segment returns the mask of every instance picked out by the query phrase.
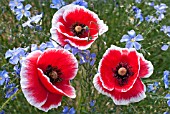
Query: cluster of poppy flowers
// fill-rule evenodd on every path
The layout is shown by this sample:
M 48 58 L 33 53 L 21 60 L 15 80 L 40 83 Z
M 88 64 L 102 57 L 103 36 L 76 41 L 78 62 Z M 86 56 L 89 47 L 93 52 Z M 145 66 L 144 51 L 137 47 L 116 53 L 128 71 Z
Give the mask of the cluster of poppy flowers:
M 29 54 L 26 58 L 22 65 L 20 74 L 21 78 L 20 84 L 25 97 L 29 103 L 37 108 L 46 112 L 52 108 L 56 108 L 61 105 L 62 97 L 66 96 L 70 98 L 75 98 L 76 94 L 75 89 L 70 84 L 70 80 L 74 79 L 77 73 L 78 69 L 78 64 L 77 60 L 74 55 L 67 50 L 61 48 L 57 48 L 50 49 L 50 48 L 42 52 L 43 51 L 38 50 L 34 51 Z M 99 64 L 98 73 L 94 77 L 93 82 L 94 86 L 99 92 L 112 98 L 115 104 L 120 105 L 126 105 L 132 102 L 137 102 L 145 98 L 145 86 L 142 82 L 140 78 L 148 78 L 153 72 L 153 67 L 150 61 L 145 60 L 142 54 L 138 53 L 135 49 L 131 48 L 122 48 L 112 45 L 105 53 Z M 103 21 L 99 19 L 98 15 L 82 6 L 70 4 L 63 7 L 56 12 L 53 17 L 52 22 L 52 27 L 50 31 L 52 36 L 54 46 L 58 46 L 59 43 L 63 47 L 68 44 L 82 50 L 88 49 L 97 38 L 108 30 L 107 26 Z

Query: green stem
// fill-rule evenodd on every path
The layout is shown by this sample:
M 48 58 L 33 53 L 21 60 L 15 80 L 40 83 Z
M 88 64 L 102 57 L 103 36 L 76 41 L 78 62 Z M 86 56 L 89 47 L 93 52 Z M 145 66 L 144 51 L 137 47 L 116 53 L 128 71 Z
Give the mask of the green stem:
M 10 100 L 16 95 L 21 92 L 21 89 L 19 90 L 9 98 L 4 102 L 6 103 L 3 103 L 0 109 L 1 112 L 5 106 L 6 105 L 7 105 Z

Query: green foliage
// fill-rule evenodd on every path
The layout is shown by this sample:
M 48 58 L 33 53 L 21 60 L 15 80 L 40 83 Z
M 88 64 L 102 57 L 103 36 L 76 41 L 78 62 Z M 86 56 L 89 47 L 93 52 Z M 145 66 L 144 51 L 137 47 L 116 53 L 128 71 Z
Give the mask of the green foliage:
M 79 66 L 79 71 L 75 79 L 71 82 L 73 87 L 75 87 L 77 96 L 75 99 L 71 99 L 64 97 L 62 101 L 62 105 L 57 109 L 53 109 L 48 112 L 50 114 L 57 114 L 62 112 L 64 106 L 74 107 L 76 109 L 76 113 L 81 114 L 87 114 L 91 113 L 95 114 L 105 114 L 109 113 L 122 114 L 136 113 L 143 114 L 160 114 L 166 111 L 170 111 L 165 99 L 164 98 L 165 95 L 170 92 L 170 89 L 165 89 L 164 84 L 162 79 L 164 70 L 170 70 L 170 59 L 169 61 L 170 48 L 166 51 L 162 51 L 161 47 L 163 43 L 170 42 L 170 38 L 159 30 L 164 25 L 169 25 L 170 27 L 170 4 L 169 0 L 162 0 L 161 2 L 165 3 L 169 8 L 167 8 L 167 12 L 164 19 L 159 23 L 149 23 L 145 21 L 138 25 L 139 22 L 140 21 L 134 18 L 134 14 L 132 10 L 132 6 L 135 5 L 139 7 L 142 11 L 144 16 L 151 15 L 154 13 L 154 9 L 146 5 L 144 1 L 140 4 L 136 4 L 131 0 L 120 0 L 114 3 L 113 0 L 106 0 L 106 2 L 103 0 L 88 0 L 88 8 L 98 14 L 100 18 L 108 25 L 109 29 L 106 33 L 98 38 L 89 50 L 97 55 L 96 61 L 94 66 L 90 66 L 89 64 L 84 64 Z M 124 34 L 131 29 L 135 30 L 137 34 L 139 33 L 143 35 L 144 39 L 141 43 L 142 47 L 138 52 L 143 53 L 146 59 L 152 62 L 154 68 L 154 72 L 151 77 L 147 79 L 143 79 L 144 85 L 150 84 L 156 81 L 159 82 L 159 89 L 154 93 L 150 92 L 146 92 L 147 97 L 143 100 L 137 103 L 133 103 L 126 106 L 117 106 L 113 103 L 112 99 L 108 97 L 98 93 L 94 87 L 92 82 L 93 78 L 97 71 L 98 64 L 104 53 L 107 49 L 109 47 L 113 44 L 121 47 L 125 47 L 125 43 L 120 43 L 120 40 Z M 38 0 L 25 0 L 23 4 L 28 4 L 28 3 L 32 5 L 31 13 L 34 14 L 37 12 L 43 12 L 42 25 L 43 31 L 37 31 L 28 27 L 24 28 L 21 26 L 24 21 L 17 21 L 15 16 L 8 5 L 9 1 L 1 0 L 0 3 L 0 66 L 0 70 L 6 69 L 10 74 L 11 78 L 17 85 L 20 88 L 19 78 L 15 78 L 16 76 L 12 74 L 13 68 L 4 57 L 5 52 L 9 49 L 20 47 L 26 47 L 32 44 L 37 44 L 39 45 L 43 42 L 49 41 L 50 35 L 51 22 L 53 15 L 56 11 L 56 9 L 50 9 L 50 5 L 51 1 L 45 0 L 41 2 Z M 22 114 L 24 113 L 29 114 L 34 113 L 36 114 L 45 113 L 35 108 L 28 103 L 25 98 L 21 91 L 16 94 L 16 100 L 10 100 L 2 109 L 8 114 Z M 3 85 L 0 89 L 0 107 L 8 100 L 4 98 L 5 95 Z M 89 103 L 92 100 L 96 100 L 94 107 L 90 107 Z M 71 3 L 73 1 L 69 0 L 67 2 Z M 161 3 L 157 1 L 156 4 Z M 92 109 L 95 109 L 94 113 Z

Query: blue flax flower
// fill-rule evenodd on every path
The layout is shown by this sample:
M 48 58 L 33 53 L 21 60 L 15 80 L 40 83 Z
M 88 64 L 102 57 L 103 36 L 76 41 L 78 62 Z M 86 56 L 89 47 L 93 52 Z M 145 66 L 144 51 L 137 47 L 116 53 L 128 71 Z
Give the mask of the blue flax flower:
M 160 31 L 162 31 L 170 37 L 170 26 L 167 26 L 165 25 L 161 27 Z
M 156 15 L 157 13 L 158 19 L 159 21 L 163 19 L 165 17 L 164 14 L 166 12 L 166 8 L 167 8 L 169 7 L 165 5 L 167 4 L 162 3 L 159 5 L 155 5 L 154 8 L 156 11 Z
M 166 88 L 170 87 L 169 86 L 169 79 L 168 81 L 170 73 L 170 72 L 166 70 L 165 70 L 163 74 L 163 79 L 165 87 Z
M 135 13 L 135 17 L 137 20 L 138 18 L 141 23 L 144 19 L 143 16 L 141 9 L 137 8 L 139 7 L 133 6 L 132 8 Z
M 159 82 L 155 82 L 152 84 L 148 84 L 148 87 L 147 85 L 148 92 L 153 92 L 154 94 L 159 87 Z
M 166 43 L 168 44 L 164 44 L 161 48 L 161 50 L 165 51 L 168 50 L 169 46 L 170 46 L 170 42 Z
M 59 9 L 64 5 L 65 5 L 65 2 L 62 0 L 52 0 L 52 4 L 50 4 L 50 8 Z
M 166 8 L 168 8 L 168 6 L 166 4 L 162 3 L 159 5 L 155 5 L 154 8 L 156 10 L 156 14 L 161 14 L 166 12 Z
M 9 78 L 8 73 L 6 70 L 2 70 L 4 71 L 0 71 L 0 85 L 3 85 L 7 78 Z
M 119 41 L 122 42 L 126 42 L 126 48 L 130 48 L 135 47 L 135 49 L 139 50 L 141 48 L 141 44 L 140 44 L 136 41 L 139 41 L 144 40 L 142 35 L 138 34 L 136 37 L 136 34 L 134 30 L 130 30 L 129 32 L 128 30 L 128 36 L 127 34 L 123 35 L 121 40 Z
M 135 0 L 136 3 L 141 3 L 142 0 Z
M 48 42 L 40 44 L 40 46 L 37 46 L 37 44 L 32 44 L 31 47 L 31 51 L 39 50 L 43 51 L 47 48 L 54 48 L 54 46 L 51 41 Z
M 22 5 L 23 6 L 15 10 L 16 14 L 17 14 L 16 18 L 17 20 L 21 20 L 21 19 L 23 16 L 28 17 L 30 17 L 31 14 L 30 11 L 28 11 L 32 6 L 29 4 L 28 3 L 25 7 Z
M 5 114 L 5 111 L 3 109 L 0 113 L 1 114 Z
M 145 19 L 147 22 L 158 23 L 158 21 L 156 17 L 149 15 L 148 14 L 145 18 Z
M 27 21 L 21 25 L 24 27 L 29 26 L 27 27 L 34 28 L 33 24 L 35 23 L 37 26 L 37 23 L 39 23 L 43 16 L 43 13 L 41 13 L 32 17 L 28 17 L 28 21 Z
M 21 67 L 18 66 L 20 65 L 15 65 L 14 68 L 13 68 L 15 72 L 14 72 L 18 77 L 20 75 Z
M 165 112 L 162 114 L 170 114 L 170 112 Z
M 74 54 L 72 55 L 78 55 L 80 58 L 80 64 L 89 63 L 92 67 L 94 65 L 96 58 L 96 54 L 94 53 L 90 53 L 90 51 L 88 50 L 79 50 L 78 48 L 74 47 L 69 44 L 66 44 L 64 47 L 64 49 L 69 50 Z
M 86 1 L 82 0 L 77 0 L 71 3 L 73 4 L 81 6 L 84 6 L 86 9 L 88 7 L 88 3 Z
M 170 108 L 170 94 L 168 94 L 164 97 L 169 100 L 167 102 L 167 103 Z
M 5 98 L 9 98 L 18 91 L 18 88 L 14 86 L 17 86 L 13 83 L 9 83 L 11 84 L 7 83 L 9 82 L 9 79 L 6 84 L 6 93 Z M 13 97 L 12 99 L 13 101 L 15 97 Z
M 80 64 L 89 63 L 92 67 L 94 65 L 96 57 L 96 54 L 94 53 L 90 53 L 90 51 L 88 50 L 84 50 L 79 53 L 78 54 L 80 58 Z
M 93 107 L 95 105 L 96 101 L 95 100 L 91 100 L 93 101 L 90 101 L 90 106 Z
M 25 0 L 10 0 L 9 5 L 11 10 L 14 11 L 16 7 L 17 8 L 22 8 L 23 4 L 21 3 Z
M 24 49 L 25 48 L 20 48 L 20 47 L 16 49 L 15 48 L 12 50 L 8 50 L 5 54 L 5 58 L 10 58 L 9 61 L 9 63 L 14 64 L 14 65 L 18 63 L 19 61 L 21 64 L 26 56 L 26 53 Z
M 64 108 L 62 112 L 62 114 L 75 114 L 76 112 L 74 108 L 73 107 L 69 109 L 69 107 L 68 106 L 64 106 Z

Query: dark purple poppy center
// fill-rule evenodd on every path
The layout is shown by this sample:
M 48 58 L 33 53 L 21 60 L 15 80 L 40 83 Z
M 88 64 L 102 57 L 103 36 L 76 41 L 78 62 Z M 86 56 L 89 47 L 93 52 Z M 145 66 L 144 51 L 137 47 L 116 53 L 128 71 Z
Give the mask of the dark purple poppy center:
M 57 68 L 59 67 L 53 67 L 50 65 L 48 65 L 46 69 L 45 74 L 46 75 L 50 78 L 50 82 L 54 84 L 54 83 L 59 82 L 63 81 L 62 80 L 61 76 L 60 78 L 61 74 L 62 74 L 60 69 Z
M 132 72 L 132 68 L 129 64 L 128 66 L 128 63 L 125 63 L 121 62 L 116 66 L 117 67 L 113 69 L 114 76 L 118 81 L 119 85 L 122 86 L 128 83 L 128 79 L 129 77 L 134 75 L 134 72 Z
M 76 23 L 72 25 L 71 30 L 73 32 L 74 36 L 78 36 L 78 37 L 83 34 L 84 34 L 86 25 L 84 24 L 83 24 L 76 22 Z

